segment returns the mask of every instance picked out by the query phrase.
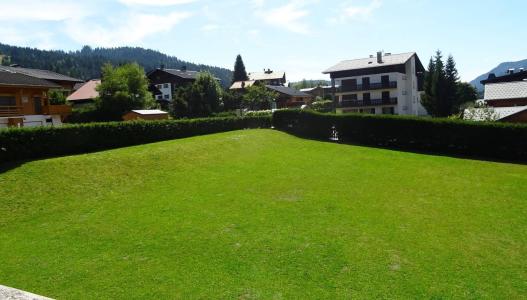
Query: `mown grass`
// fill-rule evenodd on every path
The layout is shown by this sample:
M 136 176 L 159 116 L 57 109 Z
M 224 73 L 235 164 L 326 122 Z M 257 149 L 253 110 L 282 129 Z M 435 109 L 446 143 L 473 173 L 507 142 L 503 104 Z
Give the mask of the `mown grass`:
M 304 140 L 271 130 L 247 130 L 192 138 L 90 154 L 29 162 L 0 174 L 0 283 L 61 299 L 216 298 L 233 299 L 376 298 L 521 298 L 527 294 L 527 166 L 432 156 Z

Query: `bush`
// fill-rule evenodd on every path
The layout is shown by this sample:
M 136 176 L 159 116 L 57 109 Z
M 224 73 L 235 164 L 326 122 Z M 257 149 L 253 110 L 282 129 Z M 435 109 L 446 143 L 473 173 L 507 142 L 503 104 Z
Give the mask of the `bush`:
M 273 125 L 278 129 L 290 132 L 305 137 L 324 140 L 328 140 L 332 133 L 332 128 L 335 127 L 342 142 L 415 151 L 467 156 L 516 161 L 527 161 L 527 126 L 518 124 L 496 123 L 484 123 L 455 120 L 412 117 L 364 115 L 349 114 L 343 115 L 325 114 L 309 111 L 288 110 L 275 112 L 273 116 Z
M 60 90 L 54 89 L 55 90 L 50 90 L 48 93 L 49 103 L 52 105 L 62 105 L 67 104 L 66 101 L 67 98 L 66 98 L 64 90 Z
M 333 101 L 329 100 L 322 100 L 318 99 L 317 101 L 313 102 L 310 106 L 310 108 L 318 112 L 325 112 L 325 113 L 333 111 Z
M 51 127 L 17 128 L 0 130 L 0 163 L 18 160 L 84 153 L 89 152 L 161 141 L 214 133 L 251 128 L 271 128 L 271 117 L 246 117 L 244 118 L 217 118 L 182 120 L 126 122 L 97 123 L 77 125 L 68 125 L 61 127 Z

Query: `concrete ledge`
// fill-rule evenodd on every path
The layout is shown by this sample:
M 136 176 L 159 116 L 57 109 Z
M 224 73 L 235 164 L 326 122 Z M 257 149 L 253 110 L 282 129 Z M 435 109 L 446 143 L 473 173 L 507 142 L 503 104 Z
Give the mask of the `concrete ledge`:
M 51 300 L 53 299 L 49 298 L 30 293 L 19 290 L 12 288 L 0 285 L 0 299 L 3 300 Z

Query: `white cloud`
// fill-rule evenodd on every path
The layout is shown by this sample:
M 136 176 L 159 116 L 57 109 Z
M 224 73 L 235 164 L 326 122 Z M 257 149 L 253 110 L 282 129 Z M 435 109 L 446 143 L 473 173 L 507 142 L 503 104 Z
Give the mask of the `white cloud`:
M 309 25 L 302 20 L 309 15 L 309 11 L 304 8 L 306 2 L 302 1 L 292 1 L 287 4 L 270 10 L 264 11 L 260 10 L 255 13 L 269 25 L 284 29 L 292 32 L 301 34 L 305 34 L 309 33 Z M 263 1 L 254 0 L 254 2 L 258 3 L 262 2 L 263 6 Z
M 171 6 L 185 4 L 192 3 L 197 1 L 199 0 L 120 0 L 118 1 L 126 5 L 136 5 L 155 6 Z
M 84 20 L 76 20 L 67 22 L 66 32 L 72 39 L 81 44 L 85 44 L 108 47 L 129 45 L 134 44 L 136 45 L 147 37 L 157 33 L 166 32 L 171 30 L 178 24 L 193 14 L 186 12 L 173 12 L 168 14 L 163 15 L 131 13 L 121 18 L 118 17 L 112 18 L 113 22 L 103 26 L 96 22 L 92 22 Z
M 61 21 L 69 19 L 80 18 L 88 15 L 91 13 L 91 9 L 87 6 L 76 2 L 67 2 L 56 0 L 37 1 L 27 0 L 19 0 L 17 1 L 4 1 L 1 3 L 0 16 L 0 21 Z
M 344 22 L 349 20 L 366 19 L 372 16 L 373 13 L 382 6 L 382 0 L 371 0 L 369 4 L 365 5 L 345 4 L 340 10 L 341 13 L 340 16 L 330 19 L 330 21 L 335 22 Z

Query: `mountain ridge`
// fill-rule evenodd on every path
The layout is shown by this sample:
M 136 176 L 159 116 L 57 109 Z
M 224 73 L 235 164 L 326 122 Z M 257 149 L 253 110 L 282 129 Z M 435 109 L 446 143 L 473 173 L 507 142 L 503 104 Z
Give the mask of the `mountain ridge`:
M 519 68 L 523 68 L 527 70 L 527 59 L 524 60 L 507 62 L 500 63 L 499 65 L 488 72 L 479 76 L 470 82 L 479 92 L 483 92 L 484 88 L 480 81 L 487 79 L 489 74 L 493 73 L 497 76 L 501 76 L 506 75 L 506 72 L 510 69 L 515 69 L 517 72 Z
M 35 48 L 15 46 L 0 43 L 0 57 L 4 57 L 1 63 L 5 65 L 12 64 L 18 64 L 24 67 L 50 70 L 56 72 L 85 80 L 100 78 L 101 67 L 105 63 L 109 63 L 117 65 L 129 62 L 136 62 L 144 68 L 146 72 L 150 71 L 163 65 L 167 68 L 172 68 L 179 69 L 183 66 L 192 71 L 208 71 L 221 80 L 222 86 L 229 86 L 232 76 L 232 71 L 224 68 L 203 64 L 188 62 L 155 50 L 138 47 L 94 48 L 85 45 L 82 49 L 74 51 L 52 50 L 43 50 Z

